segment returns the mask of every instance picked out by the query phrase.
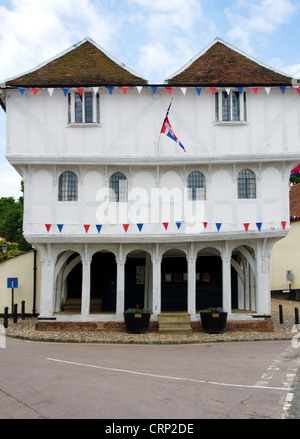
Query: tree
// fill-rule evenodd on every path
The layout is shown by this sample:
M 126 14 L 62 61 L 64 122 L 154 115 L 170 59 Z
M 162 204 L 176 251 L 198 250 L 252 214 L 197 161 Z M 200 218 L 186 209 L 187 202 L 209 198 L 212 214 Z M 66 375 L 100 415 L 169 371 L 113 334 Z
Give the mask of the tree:
M 4 197 L 0 198 L 0 236 L 6 239 L 7 242 L 13 243 L 17 243 L 20 251 L 27 251 L 31 249 L 31 245 L 24 239 L 23 234 L 23 195 L 17 201 L 12 197 Z M 22 193 L 23 191 L 23 181 L 22 183 Z

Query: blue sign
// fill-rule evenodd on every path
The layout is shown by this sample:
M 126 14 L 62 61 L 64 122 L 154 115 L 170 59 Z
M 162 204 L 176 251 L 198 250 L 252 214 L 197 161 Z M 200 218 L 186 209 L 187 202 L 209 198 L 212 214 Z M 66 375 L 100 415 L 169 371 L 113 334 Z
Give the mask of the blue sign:
M 8 278 L 7 281 L 7 288 L 18 288 L 18 278 L 14 277 L 16 278 Z

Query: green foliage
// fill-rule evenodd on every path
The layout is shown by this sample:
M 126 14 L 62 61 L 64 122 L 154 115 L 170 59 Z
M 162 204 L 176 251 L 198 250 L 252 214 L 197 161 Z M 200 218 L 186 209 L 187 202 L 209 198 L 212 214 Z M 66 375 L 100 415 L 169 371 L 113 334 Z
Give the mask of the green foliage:
M 297 184 L 300 183 L 300 174 L 299 174 L 295 176 L 290 178 L 291 185 Z
M 18 246 L 20 251 L 27 251 L 31 249 L 31 245 L 27 243 L 23 236 L 23 195 L 17 201 L 12 197 L 4 197 L 0 198 L 0 236 L 6 239 L 7 243 L 16 243 Z M 23 190 L 23 183 L 22 185 L 22 192 Z M 0 254 L 2 254 L 1 250 Z
M 131 308 L 127 309 L 124 313 L 129 314 L 129 313 L 138 314 L 150 314 L 153 312 L 148 308 L 140 308 L 137 304 L 135 308 Z
M 5 241 L 8 246 L 8 249 L 6 254 L 5 256 L 2 252 L 2 245 L 4 244 L 5 240 L 6 239 L 0 239 L 0 261 L 11 258 L 12 257 L 15 255 L 20 253 L 18 244 L 14 242 L 13 243 Z

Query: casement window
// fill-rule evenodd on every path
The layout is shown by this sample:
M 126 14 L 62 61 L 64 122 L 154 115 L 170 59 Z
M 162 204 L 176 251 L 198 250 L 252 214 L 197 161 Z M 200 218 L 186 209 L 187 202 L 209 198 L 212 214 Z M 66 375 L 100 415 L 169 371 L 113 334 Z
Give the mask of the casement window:
M 115 202 L 127 202 L 128 200 L 128 184 L 127 179 L 125 175 L 119 172 L 117 172 L 111 176 L 110 181 L 110 201 Z
M 68 96 L 68 124 L 87 124 L 100 123 L 100 97 L 98 93 L 95 96 L 95 93 L 91 91 L 83 91 L 81 95 L 78 91 L 71 91 Z
M 256 197 L 256 176 L 254 172 L 248 169 L 245 169 L 240 172 L 238 176 L 238 198 L 241 199 L 255 199 Z
M 229 91 L 231 92 L 224 91 L 220 91 L 215 93 L 215 105 L 216 121 L 223 122 L 243 122 L 247 121 L 246 96 L 245 92 L 241 93 L 238 91 Z
M 61 201 L 77 201 L 78 199 L 78 178 L 76 174 L 70 171 L 67 171 L 60 175 L 59 180 L 59 185 L 58 200 Z
M 198 200 L 205 200 L 206 198 L 206 191 L 205 178 L 204 176 L 201 172 L 195 171 L 191 173 L 190 173 L 188 177 L 188 188 L 189 200 L 195 201 Z

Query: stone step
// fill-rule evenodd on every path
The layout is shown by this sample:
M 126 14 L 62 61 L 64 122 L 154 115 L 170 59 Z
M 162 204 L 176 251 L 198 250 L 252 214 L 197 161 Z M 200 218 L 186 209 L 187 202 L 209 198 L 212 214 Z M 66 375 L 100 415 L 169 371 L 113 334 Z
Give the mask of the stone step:
M 162 332 L 179 333 L 190 332 L 192 331 L 191 324 L 191 315 L 185 312 L 179 313 L 181 312 L 171 312 L 169 313 L 162 313 L 158 315 L 159 331 Z
M 81 312 L 81 299 L 67 299 L 66 303 L 64 305 L 64 312 Z M 90 312 L 99 312 L 101 311 L 102 301 L 101 299 L 91 299 L 90 306 Z
M 186 329 L 178 328 L 161 328 L 160 326 L 159 331 L 159 332 L 170 333 L 180 333 L 178 334 L 191 333 L 192 331 L 192 329 L 190 328 Z
M 190 313 L 171 312 L 169 313 L 160 313 L 158 316 L 158 321 L 161 322 L 178 322 L 183 321 L 190 322 L 191 318 L 191 317 Z

